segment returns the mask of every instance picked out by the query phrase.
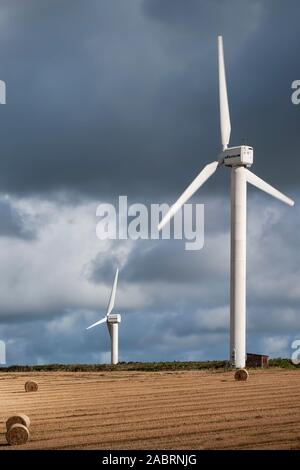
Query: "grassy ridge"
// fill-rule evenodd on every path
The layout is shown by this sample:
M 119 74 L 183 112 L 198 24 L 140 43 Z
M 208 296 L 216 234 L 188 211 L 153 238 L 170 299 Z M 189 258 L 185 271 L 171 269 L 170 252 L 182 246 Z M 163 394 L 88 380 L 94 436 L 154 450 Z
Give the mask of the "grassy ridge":
M 227 362 L 225 361 L 188 362 L 175 362 L 121 362 L 117 365 L 103 364 L 56 364 L 42 365 L 24 366 L 14 365 L 0 369 L 0 371 L 7 372 L 53 371 L 67 371 L 74 372 L 78 371 L 85 372 L 110 371 L 143 371 L 184 370 L 207 369 L 225 369 Z
M 115 366 L 104 364 L 60 364 L 38 365 L 20 366 L 22 365 L 14 365 L 7 367 L 1 367 L 0 372 L 47 372 L 51 371 L 55 372 L 59 371 L 68 372 L 83 372 L 118 371 L 170 371 L 193 370 L 220 370 L 229 369 L 227 361 L 178 362 L 174 361 L 175 362 L 122 362 Z M 292 369 L 300 368 L 300 365 L 296 366 L 289 359 L 281 358 L 269 359 L 269 367 L 276 367 Z

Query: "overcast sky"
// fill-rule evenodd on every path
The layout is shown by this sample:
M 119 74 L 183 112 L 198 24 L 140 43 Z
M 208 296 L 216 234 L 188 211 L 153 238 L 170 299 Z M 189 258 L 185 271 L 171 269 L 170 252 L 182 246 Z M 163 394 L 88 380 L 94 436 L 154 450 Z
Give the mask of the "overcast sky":
M 116 266 L 120 268 L 116 312 L 122 314 L 120 334 L 120 360 L 200 360 L 228 358 L 230 211 L 229 191 L 230 173 L 226 167 L 206 183 L 192 200 L 205 206 L 205 238 L 203 250 L 187 252 L 182 241 L 136 240 L 99 241 L 96 236 L 96 207 L 105 202 L 117 204 L 119 195 L 127 195 L 130 203 L 173 202 L 205 164 L 215 159 L 220 149 L 217 83 L 217 34 L 223 34 L 232 127 L 231 145 L 246 142 L 254 146 L 254 172 L 294 199 L 296 204 L 293 209 L 250 187 L 248 196 L 247 351 L 290 356 L 292 340 L 300 338 L 300 206 L 299 201 L 300 107 L 291 103 L 291 83 L 300 78 L 299 41 L 300 4 L 298 0 L 92 0 L 1 0 L 0 5 L 0 77 L 7 85 L 7 104 L 0 107 L 0 339 L 7 341 L 7 363 L 104 362 L 109 361 L 109 336 L 105 325 L 86 332 L 85 327 L 104 315 Z

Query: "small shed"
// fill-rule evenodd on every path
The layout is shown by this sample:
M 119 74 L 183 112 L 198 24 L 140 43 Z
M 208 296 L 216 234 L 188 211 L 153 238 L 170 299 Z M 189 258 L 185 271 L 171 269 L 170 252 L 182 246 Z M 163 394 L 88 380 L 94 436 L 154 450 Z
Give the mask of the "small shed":
M 247 353 L 246 366 L 247 367 L 259 367 L 264 368 L 268 367 L 269 357 L 268 355 L 255 354 L 251 353 Z

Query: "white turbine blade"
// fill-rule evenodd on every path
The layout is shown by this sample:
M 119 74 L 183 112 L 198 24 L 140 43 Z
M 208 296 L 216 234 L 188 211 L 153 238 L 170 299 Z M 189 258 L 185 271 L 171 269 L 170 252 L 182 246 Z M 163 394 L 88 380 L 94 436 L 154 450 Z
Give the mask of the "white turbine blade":
M 228 146 L 230 138 L 231 130 L 230 115 L 229 110 L 227 90 L 226 78 L 224 58 L 223 41 L 222 36 L 218 36 L 218 55 L 219 77 L 219 92 L 220 114 L 221 140 L 224 151 Z
M 113 309 L 115 301 L 116 293 L 118 278 L 118 270 L 117 268 L 116 272 L 112 289 L 108 306 L 106 315 L 109 315 Z
M 270 185 L 260 178 L 258 177 L 253 173 L 248 170 L 246 170 L 246 178 L 249 183 L 261 190 L 267 193 L 285 203 L 291 206 L 294 206 L 294 201 Z
M 88 330 L 98 325 L 107 321 L 107 316 L 102 319 L 98 321 L 86 328 Z
M 218 160 L 208 164 L 207 164 L 199 174 L 179 198 L 171 207 L 158 226 L 159 231 L 166 225 L 175 214 L 196 191 L 205 183 L 208 178 L 214 174 L 219 164 Z

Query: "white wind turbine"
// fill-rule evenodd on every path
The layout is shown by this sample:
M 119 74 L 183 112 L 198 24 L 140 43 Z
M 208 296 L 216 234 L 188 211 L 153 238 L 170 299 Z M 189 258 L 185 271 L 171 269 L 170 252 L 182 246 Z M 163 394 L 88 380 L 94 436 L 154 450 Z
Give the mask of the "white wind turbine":
M 231 133 L 231 127 L 227 93 L 222 36 L 218 36 L 219 93 L 221 138 L 222 147 L 219 159 L 208 164 L 204 168 L 174 204 L 163 218 L 158 227 L 160 231 L 177 212 L 220 166 L 224 165 L 231 168 L 231 248 L 230 271 L 230 358 L 232 366 L 244 369 L 246 360 L 246 218 L 247 196 L 247 183 L 251 184 L 292 207 L 295 202 L 246 169 L 253 164 L 253 148 L 245 145 L 234 147 L 228 147 Z
M 116 272 L 112 289 L 108 305 L 107 311 L 105 317 L 91 325 L 86 329 L 88 330 L 94 327 L 103 323 L 106 323 L 108 328 L 111 340 L 111 364 L 118 364 L 118 328 L 121 321 L 121 314 L 111 314 L 114 307 L 115 301 L 116 293 L 118 278 L 118 268 Z

